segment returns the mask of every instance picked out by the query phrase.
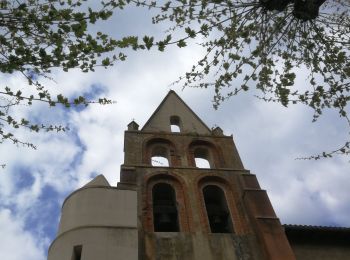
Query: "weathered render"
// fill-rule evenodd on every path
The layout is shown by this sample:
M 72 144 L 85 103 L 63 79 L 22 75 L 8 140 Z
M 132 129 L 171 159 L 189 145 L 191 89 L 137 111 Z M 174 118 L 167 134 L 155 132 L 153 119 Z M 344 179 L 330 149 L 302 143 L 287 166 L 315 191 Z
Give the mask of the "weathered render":
M 48 260 L 107 260 L 122 259 L 134 260 L 138 259 L 138 250 L 137 207 L 136 192 L 127 190 L 119 190 L 115 187 L 111 187 L 104 177 L 101 175 L 83 187 L 72 193 L 63 203 L 61 219 L 57 237 L 52 243 L 49 249 Z
M 350 259 L 348 242 L 341 242 L 344 237 L 349 239 L 349 232 L 345 231 L 342 237 L 333 229 L 332 237 L 338 237 L 338 242 L 326 244 L 330 247 L 324 247 L 322 243 L 327 240 L 308 238 L 310 233 L 287 226 L 282 226 L 274 211 L 265 190 L 261 189 L 256 177 L 244 168 L 233 140 L 232 136 L 225 136 L 220 128 L 210 129 L 179 97 L 175 92 L 170 91 L 141 130 L 136 122 L 132 121 L 125 132 L 124 149 L 124 163 L 121 167 L 121 178 L 116 188 L 110 186 L 103 176 L 98 176 L 94 180 L 70 195 L 63 204 L 61 220 L 58 235 L 49 249 L 49 260 L 130 260 L 135 259 L 146 260 L 267 260 Z M 322 233 L 324 237 L 329 237 L 329 233 Z M 305 235 L 307 239 L 300 239 Z
M 170 91 L 143 128 L 138 131 L 138 125 L 133 121 L 125 133 L 125 141 L 124 145 L 125 159 L 121 169 L 121 180 L 117 187 L 137 190 L 138 194 L 139 259 L 199 259 L 203 260 L 226 259 L 271 259 L 282 260 L 295 259 L 280 223 L 273 210 L 265 191 L 261 190 L 254 175 L 245 170 L 231 136 L 225 136 L 220 128 L 209 129 L 178 96 L 175 92 Z M 207 186 L 215 191 L 216 187 L 223 192 L 226 209 L 213 209 L 213 217 L 216 213 L 217 221 L 230 221 L 231 228 L 221 232 L 212 231 L 207 212 L 208 204 L 205 200 L 203 192 Z M 160 221 L 166 222 L 171 216 L 164 205 L 158 205 L 154 196 L 157 185 L 168 185 L 175 193 L 177 221 L 169 230 L 157 230 L 157 213 Z M 153 157 L 164 157 L 169 161 L 166 167 L 152 165 Z M 209 168 L 199 168 L 196 164 L 196 158 L 206 159 L 209 163 Z M 171 125 L 178 126 L 178 132 L 171 132 Z M 224 214 L 227 219 L 220 220 Z
M 289 241 L 297 259 L 300 260 L 340 260 L 350 259 L 350 228 L 340 227 L 309 226 L 301 225 L 284 225 L 285 231 Z

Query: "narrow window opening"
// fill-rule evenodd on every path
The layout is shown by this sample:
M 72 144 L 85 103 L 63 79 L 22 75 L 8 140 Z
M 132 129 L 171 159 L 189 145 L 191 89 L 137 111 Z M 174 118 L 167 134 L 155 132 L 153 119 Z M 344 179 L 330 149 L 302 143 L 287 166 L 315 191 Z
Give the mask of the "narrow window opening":
M 154 232 L 179 232 L 178 218 L 178 214 L 176 204 L 176 198 L 174 189 L 168 184 L 162 183 L 156 184 L 153 188 L 152 192 L 153 200 L 153 210 Z
M 207 185 L 203 190 L 204 197 L 206 209 L 210 227 L 212 233 L 233 233 L 233 227 L 229 211 L 227 205 L 224 192 L 218 187 L 214 185 Z
M 171 125 L 171 132 L 176 133 L 180 133 L 181 131 L 180 127 L 177 125 Z
M 154 156 L 151 158 L 151 162 L 152 166 L 161 167 L 169 167 L 169 162 L 167 158 L 160 156 Z
M 168 152 L 166 147 L 162 146 L 155 146 L 152 150 L 151 164 L 152 166 L 163 167 L 169 167 Z
M 195 158 L 195 163 L 197 168 L 210 168 L 210 164 L 208 160 L 201 158 Z
M 180 122 L 180 118 L 177 116 L 171 116 L 170 119 L 170 124 L 171 132 L 181 132 Z
M 195 164 L 197 168 L 211 168 L 211 166 L 209 160 L 208 161 L 209 157 L 208 150 L 203 148 L 196 148 L 194 152 L 194 156 Z
M 82 245 L 78 245 L 73 247 L 73 251 L 72 260 L 81 260 L 82 250 Z

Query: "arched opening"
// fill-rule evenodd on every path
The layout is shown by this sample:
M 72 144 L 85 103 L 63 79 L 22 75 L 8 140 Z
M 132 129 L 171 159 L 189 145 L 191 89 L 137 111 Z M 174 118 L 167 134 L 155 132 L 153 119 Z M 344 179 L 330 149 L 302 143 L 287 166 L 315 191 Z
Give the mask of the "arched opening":
M 203 188 L 203 192 L 206 210 L 210 226 L 211 233 L 233 233 L 233 227 L 225 196 L 225 195 L 222 189 L 215 185 L 208 185 Z
M 198 168 L 211 168 L 211 166 L 209 160 L 209 153 L 207 149 L 199 147 L 194 150 L 194 156 L 195 166 Z
M 167 148 L 163 146 L 154 146 L 151 153 L 151 164 L 152 166 L 161 167 L 169 167 L 168 152 Z
M 161 167 L 169 167 L 169 162 L 167 158 L 160 156 L 152 156 L 151 158 L 151 162 L 152 166 Z
M 78 246 L 74 246 L 73 249 L 72 260 L 81 260 L 82 250 L 82 245 L 76 245 Z
M 176 198 L 175 191 L 170 184 L 163 183 L 159 183 L 154 186 L 152 190 L 153 206 L 153 214 L 154 232 L 179 232 L 178 215 L 176 203 Z
M 181 132 L 180 122 L 180 118 L 177 116 L 171 116 L 170 119 L 170 124 L 171 132 Z

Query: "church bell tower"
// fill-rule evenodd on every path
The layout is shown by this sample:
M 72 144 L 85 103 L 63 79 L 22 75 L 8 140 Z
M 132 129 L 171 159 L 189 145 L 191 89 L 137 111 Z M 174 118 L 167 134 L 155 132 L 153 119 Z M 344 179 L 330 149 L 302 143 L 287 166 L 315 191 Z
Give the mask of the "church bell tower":
M 224 135 L 220 127 L 210 129 L 184 102 L 174 91 L 170 91 L 141 130 L 136 122 L 132 121 L 125 132 L 124 149 L 124 163 L 121 167 L 121 177 L 117 187 L 111 187 L 104 177 L 100 176 L 82 188 L 72 193 L 64 202 L 58 238 L 51 244 L 48 260 L 203 260 L 294 260 L 295 258 L 280 222 L 276 216 L 265 190 L 261 189 L 255 175 L 244 168 L 232 137 Z
M 140 131 L 136 122 L 130 123 L 126 132 L 124 146 L 125 160 L 121 168 L 121 179 L 118 188 L 137 190 L 138 210 L 139 259 L 206 259 L 210 260 L 229 259 L 267 259 L 282 260 L 295 259 L 279 220 L 276 216 L 265 190 L 261 189 L 255 176 L 244 168 L 231 135 L 226 137 L 219 127 L 211 129 L 194 113 L 174 91 L 170 91 Z

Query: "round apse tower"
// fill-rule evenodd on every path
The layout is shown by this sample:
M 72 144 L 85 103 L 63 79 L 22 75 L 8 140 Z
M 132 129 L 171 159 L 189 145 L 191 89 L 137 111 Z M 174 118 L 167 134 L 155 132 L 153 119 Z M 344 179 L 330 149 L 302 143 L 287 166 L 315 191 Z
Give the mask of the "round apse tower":
M 138 241 L 137 218 L 137 196 L 136 191 L 130 190 L 122 190 L 115 187 L 111 187 L 103 175 L 99 175 L 93 180 L 81 188 L 75 191 L 67 197 L 63 204 L 62 209 L 58 233 L 56 238 L 49 247 L 48 260 L 95 260 L 99 259 L 110 260 L 126 259 L 131 260 L 138 259 Z

